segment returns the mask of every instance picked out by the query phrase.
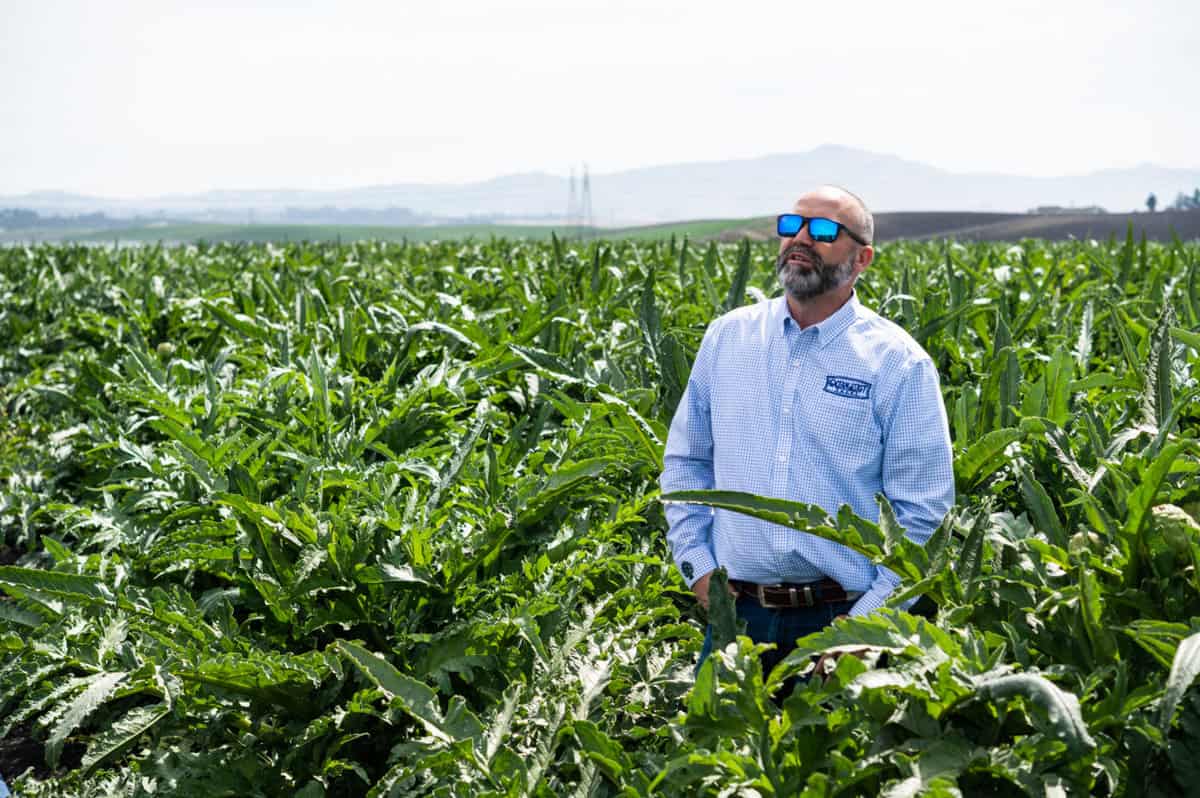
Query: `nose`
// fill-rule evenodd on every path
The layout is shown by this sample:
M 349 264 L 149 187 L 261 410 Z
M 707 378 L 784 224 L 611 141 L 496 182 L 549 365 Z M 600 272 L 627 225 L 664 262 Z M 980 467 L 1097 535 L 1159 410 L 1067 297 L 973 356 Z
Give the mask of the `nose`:
M 809 225 L 806 223 L 792 238 L 792 242 L 798 242 L 811 247 L 815 243 L 809 234 Z

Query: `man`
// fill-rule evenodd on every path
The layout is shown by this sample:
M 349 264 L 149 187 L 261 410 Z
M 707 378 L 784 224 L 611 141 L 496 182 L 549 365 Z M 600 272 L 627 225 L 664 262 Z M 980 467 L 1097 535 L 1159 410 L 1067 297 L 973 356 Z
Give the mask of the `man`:
M 826 186 L 804 195 L 777 221 L 781 241 L 777 269 L 784 296 L 731 311 L 708 327 L 669 432 L 660 484 L 664 492 L 701 489 L 742 491 L 819 505 L 832 515 L 844 504 L 863 517 L 878 522 L 877 493 L 884 493 L 911 540 L 925 542 L 954 502 L 952 455 L 946 416 L 932 359 L 905 331 L 862 306 L 854 293 L 855 280 L 873 261 L 873 218 L 861 200 L 844 189 Z M 898 583 L 898 577 L 844 546 L 740 514 L 696 505 L 667 505 L 668 539 L 677 566 L 702 605 L 707 606 L 710 575 L 717 566 L 725 566 L 750 638 L 778 646 L 762 662 L 767 672 L 793 648 L 796 639 L 825 627 L 840 615 L 864 615 L 882 606 Z M 711 649 L 711 629 L 700 658 L 702 663 Z

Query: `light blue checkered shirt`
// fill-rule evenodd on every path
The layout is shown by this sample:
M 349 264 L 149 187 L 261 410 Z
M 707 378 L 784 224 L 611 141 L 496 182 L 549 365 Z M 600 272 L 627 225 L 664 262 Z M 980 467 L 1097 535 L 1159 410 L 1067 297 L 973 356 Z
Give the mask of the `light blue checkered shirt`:
M 862 517 L 878 522 L 877 492 L 886 495 L 911 540 L 925 542 L 955 501 L 950 437 L 936 371 L 930 357 L 904 330 L 864 307 L 853 297 L 823 322 L 800 330 L 781 297 L 733 310 L 708 327 L 669 432 L 660 484 L 664 492 L 704 489 L 743 491 L 818 505 L 833 515 L 845 503 Z M 694 505 L 669 504 L 666 509 L 669 542 L 676 563 L 689 585 L 721 564 L 732 578 L 763 584 L 800 583 L 831 576 L 850 592 L 863 592 L 850 613 L 861 616 L 883 605 L 899 577 L 842 545 L 733 512 Z

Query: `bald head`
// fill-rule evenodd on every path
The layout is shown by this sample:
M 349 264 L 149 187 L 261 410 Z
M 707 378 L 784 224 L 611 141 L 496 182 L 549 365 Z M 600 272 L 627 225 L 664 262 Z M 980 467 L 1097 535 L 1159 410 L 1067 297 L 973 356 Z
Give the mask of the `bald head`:
M 824 185 L 803 195 L 797 202 L 798 206 L 806 200 L 815 200 L 824 205 L 837 208 L 835 219 L 850 227 L 854 232 L 869 243 L 873 245 L 874 229 L 873 216 L 861 198 L 843 187 L 832 185 Z

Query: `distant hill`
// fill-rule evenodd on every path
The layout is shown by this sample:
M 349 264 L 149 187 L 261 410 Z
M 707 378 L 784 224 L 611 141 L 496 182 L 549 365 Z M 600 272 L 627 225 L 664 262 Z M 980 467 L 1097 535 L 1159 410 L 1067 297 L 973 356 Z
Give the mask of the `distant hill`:
M 798 192 L 826 181 L 846 186 L 861 194 L 875 211 L 907 212 L 944 210 L 1019 213 L 1038 206 L 1101 206 L 1118 213 L 1140 209 L 1150 191 L 1156 193 L 1163 208 L 1181 191 L 1190 192 L 1200 185 L 1200 169 L 1174 169 L 1149 164 L 1082 175 L 1043 178 L 981 173 L 955 173 L 899 157 L 827 144 L 808 152 L 723 161 L 672 164 L 590 176 L 596 223 L 603 225 L 649 223 L 688 219 L 734 219 L 770 215 L 788 208 Z M 74 214 L 100 212 L 125 216 L 160 214 L 169 218 L 228 222 L 280 222 L 288 208 L 401 209 L 436 218 L 478 216 L 516 220 L 561 216 L 566 209 L 568 179 L 543 173 L 512 174 L 468 184 L 394 184 L 333 191 L 290 190 L 217 191 L 136 199 L 110 199 L 52 192 L 0 197 L 0 207 L 23 207 L 43 213 Z

